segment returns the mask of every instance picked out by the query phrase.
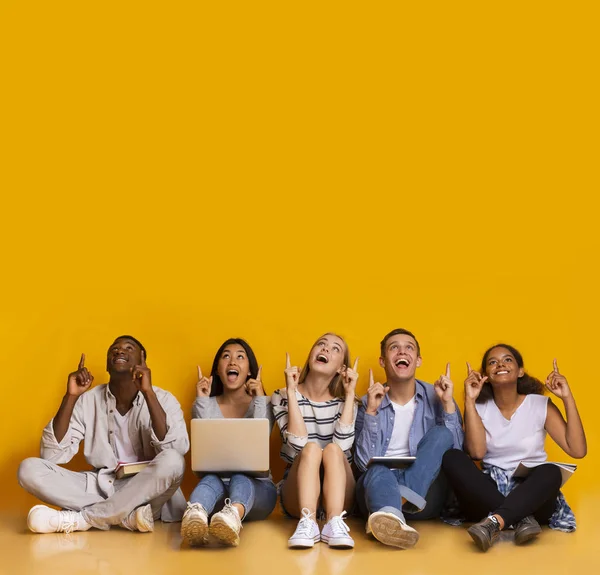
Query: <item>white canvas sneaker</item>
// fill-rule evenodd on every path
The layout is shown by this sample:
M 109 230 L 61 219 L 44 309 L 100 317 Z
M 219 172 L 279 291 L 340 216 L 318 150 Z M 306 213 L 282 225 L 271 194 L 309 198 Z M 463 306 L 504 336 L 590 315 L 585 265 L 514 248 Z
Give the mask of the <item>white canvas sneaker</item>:
M 386 545 L 398 547 L 402 549 L 406 549 L 414 547 L 419 538 L 418 532 L 395 514 L 387 512 L 379 511 L 369 515 L 368 521 L 367 532 L 370 530 L 372 535 L 379 541 Z
M 121 526 L 131 531 L 148 532 L 153 532 L 154 528 L 154 519 L 151 505 L 147 504 L 136 508 L 124 519 L 121 522 Z
M 302 516 L 293 535 L 288 541 L 288 547 L 293 548 L 310 548 L 314 546 L 314 543 L 319 542 L 321 538 L 319 527 L 309 510 L 303 507 L 302 512 Z
M 208 539 L 208 515 L 203 506 L 199 503 L 195 503 L 187 502 L 187 508 L 182 519 L 181 530 L 181 535 L 183 540 L 187 542 L 191 546 L 197 546 L 206 544 Z
M 27 521 L 28 528 L 35 533 L 52 533 L 59 532 L 70 533 L 76 531 L 86 531 L 90 529 L 91 525 L 85 521 L 80 512 L 70 511 L 67 510 L 59 511 L 44 505 L 37 505 L 32 507 L 28 514 Z
M 209 531 L 210 535 L 214 536 L 222 545 L 238 546 L 240 541 L 240 531 L 242 527 L 242 523 L 238 512 L 231 504 L 230 499 L 225 499 L 225 505 L 222 510 L 214 515 L 211 519 Z
M 347 512 L 343 511 L 341 515 L 332 517 L 323 528 L 321 535 L 321 540 L 327 543 L 329 547 L 340 548 L 354 548 L 354 541 L 349 534 L 350 529 L 343 519 Z

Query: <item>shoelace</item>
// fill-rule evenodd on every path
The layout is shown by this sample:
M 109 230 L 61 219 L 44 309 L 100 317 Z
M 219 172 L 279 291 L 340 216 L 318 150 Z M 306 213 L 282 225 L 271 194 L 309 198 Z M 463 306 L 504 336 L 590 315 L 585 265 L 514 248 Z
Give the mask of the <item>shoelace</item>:
M 295 535 L 300 536 L 306 536 L 312 539 L 313 535 L 313 522 L 312 515 L 307 508 L 302 508 L 302 516 L 299 522 L 296 530 Z
M 67 534 L 71 534 L 75 530 L 77 523 L 77 512 L 71 511 L 61 511 L 62 515 L 61 520 L 58 531 Z
M 500 528 L 498 523 L 494 520 L 489 517 L 490 521 L 482 524 L 482 528 L 483 526 L 487 531 L 490 537 L 492 537 L 496 532 L 498 533 L 500 532 Z
M 225 505 L 221 512 L 222 512 L 233 517 L 235 521 L 241 529 L 243 527 L 240 516 L 239 516 L 237 511 L 233 507 L 229 498 L 224 501 Z
M 339 531 L 343 532 L 346 536 L 350 530 L 349 526 L 345 523 L 343 519 L 347 512 L 343 511 L 339 516 L 335 516 L 330 520 L 331 526 L 333 531 Z
M 199 503 L 197 503 L 187 502 L 187 510 L 195 510 L 200 512 L 202 511 L 206 512 L 202 505 Z

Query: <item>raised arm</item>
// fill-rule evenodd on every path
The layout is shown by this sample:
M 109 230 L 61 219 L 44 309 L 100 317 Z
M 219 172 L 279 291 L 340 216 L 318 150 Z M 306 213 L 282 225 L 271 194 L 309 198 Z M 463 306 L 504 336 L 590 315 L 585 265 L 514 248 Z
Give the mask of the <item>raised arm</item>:
M 167 434 L 167 416 L 156 395 L 152 387 L 150 370 L 146 363 L 143 350 L 141 353 L 141 364 L 134 367 L 132 371 L 133 380 L 144 396 L 150 415 L 154 433 L 160 442 L 164 440 Z
M 373 371 L 369 369 L 369 385 L 366 406 L 362 403 L 359 407 L 356 419 L 355 430 L 356 435 L 355 444 L 355 462 L 359 471 L 364 472 L 368 462 L 373 456 L 380 455 L 382 450 L 380 428 L 381 427 L 378 423 L 378 413 L 382 402 L 389 388 L 388 386 L 374 381 Z
M 566 417 L 566 421 L 555 404 L 549 401 L 545 427 L 550 436 L 568 455 L 574 458 L 583 458 L 587 453 L 587 444 L 583 425 L 575 401 L 566 378 L 560 372 L 555 358 L 553 371 L 549 375 L 546 381 L 546 388 L 563 401 Z
M 87 391 L 91 387 L 94 378 L 84 365 L 85 363 L 85 354 L 82 353 L 77 370 L 68 375 L 67 391 L 53 420 L 53 430 L 57 443 L 61 442 L 68 430 L 75 405 L 80 396 Z
M 202 373 L 201 368 L 198 364 L 197 368 L 198 372 L 198 381 L 196 385 L 196 398 L 192 407 L 192 419 L 197 419 L 210 418 L 210 395 L 212 387 L 213 377 L 206 378 Z
M 291 366 L 289 354 L 286 353 L 286 367 L 285 371 L 287 398 L 287 432 L 298 438 L 308 438 L 308 433 L 298 402 L 296 393 L 298 385 L 298 380 L 301 372 L 297 366 Z
M 464 411 L 465 421 L 465 437 L 464 446 L 467 453 L 474 459 L 483 459 L 487 451 L 487 446 L 485 430 L 482 420 L 476 408 L 476 401 L 487 378 L 487 376 L 482 377 L 480 373 L 473 370 L 467 362 L 468 375 L 465 381 L 465 407 Z
M 453 438 L 454 448 L 459 449 L 463 449 L 464 439 L 464 434 L 460 412 L 453 397 L 453 391 L 454 385 L 451 378 L 450 363 L 446 364 L 446 372 L 438 378 L 434 384 L 434 390 L 442 408 L 440 416 L 441 422 L 452 434 Z
M 344 405 L 340 419 L 338 420 L 340 424 L 347 427 L 351 426 L 353 430 L 356 416 L 356 398 L 355 393 L 358 377 L 358 364 L 359 358 L 356 358 L 352 369 L 344 366 L 342 373 L 342 380 L 345 397 Z

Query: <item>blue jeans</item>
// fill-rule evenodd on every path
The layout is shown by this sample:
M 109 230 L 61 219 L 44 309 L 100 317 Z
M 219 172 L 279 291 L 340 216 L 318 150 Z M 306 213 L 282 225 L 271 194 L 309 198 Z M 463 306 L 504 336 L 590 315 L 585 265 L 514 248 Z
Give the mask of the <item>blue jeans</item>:
M 231 476 L 228 486 L 219 476 L 212 474 L 208 474 L 203 477 L 193 491 L 190 497 L 190 503 L 200 503 L 210 516 L 218 503 L 218 511 L 222 508 L 225 499 L 229 498 L 232 503 L 243 504 L 245 511 L 244 519 L 249 521 L 265 519 L 273 510 L 276 504 L 277 496 L 277 490 L 273 482 L 269 479 L 255 479 L 242 474 L 235 474 Z
M 445 502 L 447 491 L 445 477 L 440 474 L 441 464 L 444 453 L 453 446 L 453 435 L 446 427 L 436 426 L 427 432 L 417 446 L 416 461 L 407 469 L 391 469 L 379 464 L 371 466 L 361 477 L 357 484 L 357 500 L 360 512 L 365 516 L 377 511 L 384 511 L 392 513 L 403 519 L 402 506 L 402 496 L 407 500 L 403 508 L 414 519 L 427 519 L 439 516 L 441 510 Z

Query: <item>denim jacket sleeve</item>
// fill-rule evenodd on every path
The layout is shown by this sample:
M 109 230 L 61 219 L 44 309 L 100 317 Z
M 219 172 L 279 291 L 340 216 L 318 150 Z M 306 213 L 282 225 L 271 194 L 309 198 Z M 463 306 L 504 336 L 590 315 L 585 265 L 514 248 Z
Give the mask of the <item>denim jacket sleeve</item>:
M 462 419 L 461 413 L 459 407 L 454 400 L 455 408 L 455 412 L 450 414 L 446 413 L 438 401 L 438 413 L 436 419 L 437 419 L 436 424 L 445 426 L 452 434 L 454 441 L 454 448 L 461 450 L 463 449 L 464 435 Z
M 378 421 L 380 412 L 380 409 L 375 416 L 367 414 L 364 399 L 359 407 L 356 419 L 355 430 L 356 435 L 355 444 L 355 462 L 360 472 L 366 471 L 368 461 L 374 456 L 378 456 L 381 449 L 381 435 L 379 432 L 380 426 Z

